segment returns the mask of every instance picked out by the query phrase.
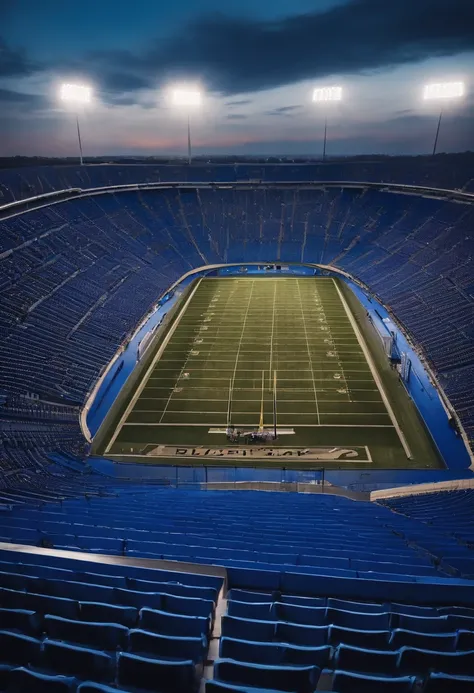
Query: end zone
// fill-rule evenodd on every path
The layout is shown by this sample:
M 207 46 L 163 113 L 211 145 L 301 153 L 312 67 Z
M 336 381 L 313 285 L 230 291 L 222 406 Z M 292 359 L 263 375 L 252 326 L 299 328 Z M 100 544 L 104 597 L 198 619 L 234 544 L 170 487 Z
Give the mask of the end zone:
M 320 447 L 292 448 L 263 446 L 259 447 L 245 446 L 223 447 L 197 446 L 181 446 L 157 445 L 144 450 L 141 454 L 149 458 L 203 458 L 207 457 L 214 458 L 249 458 L 259 460 L 270 458 L 288 458 L 292 460 L 297 459 L 301 461 L 316 462 L 337 462 L 343 460 L 371 464 L 372 460 L 368 446 L 340 447 Z

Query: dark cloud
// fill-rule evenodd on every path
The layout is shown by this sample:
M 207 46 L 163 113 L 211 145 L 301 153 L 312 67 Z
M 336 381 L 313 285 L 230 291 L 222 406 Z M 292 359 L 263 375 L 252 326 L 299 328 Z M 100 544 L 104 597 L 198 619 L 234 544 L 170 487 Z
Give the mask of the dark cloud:
M 147 88 L 149 85 L 149 81 L 146 77 L 135 74 L 131 74 L 126 72 L 118 72 L 107 72 L 105 76 L 106 78 L 106 86 L 109 90 L 128 92 Z
M 244 99 L 240 100 L 236 100 L 227 102 L 226 105 L 230 107 L 248 105 L 252 103 L 252 99 Z
M 298 110 L 302 107 L 298 105 L 292 105 L 288 106 L 284 106 L 265 112 L 265 115 L 276 116 L 287 116 L 291 115 L 294 111 Z
M 247 116 L 243 114 L 231 114 L 227 115 L 227 117 L 228 120 L 242 120 L 247 118 Z
M 31 74 L 40 68 L 40 66 L 34 63 L 29 59 L 24 51 L 20 50 L 15 50 L 8 46 L 2 37 L 0 37 L 0 77 L 23 77 Z M 2 1 L 0 0 L 0 6 Z
M 42 95 L 22 93 L 7 89 L 0 89 L 0 103 L 4 106 L 9 104 L 13 105 L 28 106 L 29 109 L 39 108 L 46 105 L 47 101 L 46 97 Z
M 474 49 L 474 1 L 466 0 L 352 0 L 325 11 L 289 17 L 276 21 L 229 17 L 219 13 L 203 16 L 187 26 L 181 33 L 167 40 L 161 39 L 157 45 L 140 56 L 102 53 L 99 60 L 103 69 L 107 64 L 126 65 L 128 73 L 142 76 L 149 86 L 156 85 L 156 81 L 179 77 L 202 80 L 212 89 L 225 94 L 233 94 L 276 87 L 308 78 L 321 78 L 330 74 L 355 73 L 419 61 L 431 57 L 452 55 Z

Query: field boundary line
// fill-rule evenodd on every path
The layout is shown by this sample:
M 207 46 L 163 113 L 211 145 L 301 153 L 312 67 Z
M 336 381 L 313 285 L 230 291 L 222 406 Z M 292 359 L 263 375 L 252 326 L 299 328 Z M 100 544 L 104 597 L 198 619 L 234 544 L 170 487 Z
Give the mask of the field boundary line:
M 332 278 L 333 283 L 344 307 L 347 315 L 356 335 L 363 352 L 367 360 L 375 382 L 380 392 L 383 401 L 387 409 L 389 415 L 397 432 L 398 436 L 408 459 L 412 459 L 412 454 L 410 448 L 402 431 L 386 393 L 381 380 L 363 336 L 338 285 L 334 278 Z
M 202 280 L 202 276 L 198 281 L 195 287 L 186 301 L 178 316 L 167 333 L 164 339 L 150 365 L 141 380 L 139 386 L 132 397 L 122 416 L 112 437 L 109 442 L 104 454 L 108 454 L 116 440 L 124 424 L 140 395 L 147 383 L 150 375 L 154 368 L 156 363 L 160 358 L 188 307 Z

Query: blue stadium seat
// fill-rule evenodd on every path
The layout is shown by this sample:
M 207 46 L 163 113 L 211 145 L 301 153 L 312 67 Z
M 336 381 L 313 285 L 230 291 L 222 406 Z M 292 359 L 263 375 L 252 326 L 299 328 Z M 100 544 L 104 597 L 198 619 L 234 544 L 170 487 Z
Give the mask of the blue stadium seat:
M 278 600 L 280 602 L 286 604 L 292 604 L 307 607 L 326 607 L 327 603 L 326 598 L 322 597 L 301 597 L 292 595 L 280 594 Z
M 159 690 L 165 693 L 181 693 L 185 691 L 193 691 L 196 686 L 196 678 L 195 668 L 191 660 L 168 661 L 143 657 L 125 653 L 120 653 L 118 657 L 118 681 L 120 685 L 140 688 L 153 691 L 159 686 Z
M 237 662 L 233 660 L 222 659 L 216 661 L 214 668 L 214 675 L 217 680 L 237 685 L 252 686 L 259 688 L 277 688 L 282 691 L 297 691 L 301 693 L 311 693 L 315 690 L 320 674 L 319 668 L 315 666 L 304 667 L 274 666 Z
M 14 630 L 30 636 L 36 636 L 41 632 L 42 620 L 41 616 L 35 612 L 30 610 L 0 608 L 0 623 L 3 630 Z
M 139 613 L 137 609 L 132 607 L 121 606 L 91 602 L 81 602 L 79 615 L 81 620 L 91 622 L 97 622 L 116 623 L 128 627 L 133 627 L 137 625 Z
M 295 645 L 311 647 L 318 647 L 326 644 L 328 640 L 328 626 L 310 626 L 287 623 L 278 623 L 276 628 L 275 639 L 283 642 L 287 642 Z M 251 635 L 255 637 L 252 623 Z M 244 630 L 243 635 L 248 634 L 249 630 Z M 271 637 L 265 637 L 264 640 L 271 640 Z M 231 632 L 226 634 L 231 636 Z
M 11 673 L 16 666 L 17 665 L 11 664 L 12 665 L 6 664 L 0 664 L 0 690 L 6 690 L 9 684 L 10 678 Z
M 142 630 L 154 630 L 162 634 L 181 637 L 196 637 L 207 636 L 209 629 L 209 619 L 195 616 L 186 616 L 145 608 L 140 610 L 139 623 Z
M 320 626 L 330 622 L 326 620 L 326 607 L 307 607 L 291 604 L 276 603 L 276 609 L 278 620 L 306 625 Z
M 472 693 L 474 690 L 474 676 L 468 676 L 464 677 L 460 676 L 453 676 L 443 673 L 431 672 L 429 675 L 424 687 L 424 693 L 448 693 L 449 691 L 453 691 L 453 693 Z
M 161 610 L 163 601 L 162 596 L 160 593 L 136 591 L 125 589 L 117 588 L 113 590 L 113 602 L 119 605 L 134 607 L 138 609 L 145 607 Z M 104 600 L 94 600 L 92 601 L 106 601 Z
M 232 693 L 281 693 L 280 690 L 266 688 L 264 689 L 260 688 L 236 685 L 214 680 L 207 680 L 205 688 L 206 693 L 225 693 L 226 691 Z
M 77 689 L 77 693 L 116 693 L 119 691 L 124 693 L 128 693 L 122 687 L 118 690 L 114 685 L 114 687 L 104 684 L 94 682 L 86 681 L 79 685 Z
M 405 647 L 400 650 L 399 668 L 403 673 L 420 673 L 431 670 L 440 671 L 450 674 L 469 675 L 472 673 L 474 651 L 457 652 L 453 653 L 449 652 L 440 652 Z
M 328 608 L 326 617 L 327 623 L 346 628 L 357 628 L 361 630 L 384 630 L 388 628 L 390 623 L 390 614 L 386 612 L 382 613 L 372 613 L 354 612 L 343 610 Z
M 283 664 L 288 665 L 309 666 L 314 665 L 323 668 L 328 664 L 331 648 L 327 646 L 315 647 L 304 647 L 275 642 L 266 643 L 228 638 L 223 637 L 220 644 L 220 658 L 225 659 L 233 659 L 253 663 L 273 665 Z
M 398 652 L 383 651 L 375 650 L 370 650 L 343 644 L 338 647 L 335 656 L 335 668 L 345 671 L 351 671 L 373 673 L 389 675 L 395 675 L 397 668 L 398 656 Z
M 234 588 L 229 590 L 227 597 L 229 601 L 246 602 L 251 602 L 266 603 L 274 601 L 274 595 L 271 593 L 253 592 L 251 591 Z M 280 600 L 284 601 L 283 599 Z
M 380 693 L 385 690 L 389 693 L 412 693 L 416 680 L 414 676 L 394 677 L 372 676 L 337 670 L 334 672 L 333 689 L 339 693 Z
M 466 631 L 460 630 L 458 632 L 458 636 L 456 644 L 456 649 L 461 651 L 470 650 L 474 650 L 474 632 L 470 631 Z
M 196 597 L 182 596 L 164 593 L 161 595 L 162 599 L 162 604 L 161 609 L 167 611 L 178 614 L 194 616 L 209 617 L 213 611 L 214 606 L 213 601 Z
M 329 629 L 329 644 L 336 646 L 342 643 L 367 649 L 381 650 L 388 649 L 389 645 L 390 634 L 390 630 L 362 631 L 331 625 Z
M 76 692 L 77 682 L 76 678 L 57 675 L 52 676 L 37 672 L 21 667 L 11 671 L 7 691 L 14 693 L 72 693 Z
M 46 639 L 43 644 L 44 647 L 42 661 L 44 667 L 59 673 L 69 675 L 76 676 L 80 678 L 92 677 L 99 682 L 108 682 L 113 681 L 115 674 L 115 659 L 112 657 L 100 651 Z
M 385 605 L 372 603 L 360 602 L 356 602 L 347 600 L 332 598 L 328 598 L 327 603 L 328 608 L 352 612 L 371 613 L 375 613 L 377 614 L 386 612 Z
M 0 603 L 3 608 L 30 610 L 43 614 L 52 614 L 73 619 L 78 616 L 79 609 L 79 605 L 76 601 L 69 599 L 47 595 L 21 592 L 14 590 L 4 589 L 0 589 Z
M 457 633 L 419 633 L 407 630 L 399 629 L 394 629 L 391 634 L 390 645 L 393 649 L 399 649 L 405 646 L 428 650 L 433 650 L 450 652 L 455 651 L 458 637 Z M 462 648 L 466 650 L 471 648 Z
M 164 594 L 187 597 L 194 597 L 210 601 L 215 602 L 217 595 L 217 591 L 215 587 L 210 587 L 183 584 L 176 582 L 159 582 L 129 577 L 126 581 L 126 585 L 128 589 L 136 591 L 144 591 L 146 592 L 157 591 Z
M 146 655 L 152 655 L 158 658 L 164 658 L 186 660 L 191 660 L 196 663 L 202 661 L 205 655 L 207 644 L 205 637 L 180 637 L 157 634 L 137 629 L 129 631 L 129 649 L 133 654 Z
M 226 637 L 231 637 L 237 639 L 245 639 L 250 632 L 255 640 L 268 641 L 273 639 L 276 629 L 276 623 L 272 621 L 248 620 L 232 616 L 224 616 L 221 621 L 222 635 Z
M 277 621 L 277 605 L 272 602 L 263 602 L 259 603 L 255 602 L 242 602 L 229 599 L 227 611 L 228 615 L 248 619 L 270 621 Z
M 451 633 L 454 629 L 447 616 L 435 617 L 423 617 L 399 614 L 392 621 L 392 627 L 397 627 L 401 629 L 408 630 L 415 632 L 426 633 Z
M 47 615 L 44 619 L 44 625 L 45 631 L 48 637 L 55 640 L 61 640 L 72 643 L 76 643 L 106 650 L 114 650 L 120 647 L 125 648 L 128 637 L 128 630 L 125 626 L 117 624 L 96 622 L 75 621 Z
M 26 666 L 30 664 L 34 665 L 38 663 L 40 659 L 41 647 L 41 641 L 26 635 L 5 631 L 0 631 L 0 655 L 2 664 L 16 664 Z
M 444 614 L 442 609 L 437 610 L 436 608 L 428 606 L 424 606 L 409 604 L 401 604 L 392 602 L 390 605 L 390 611 L 393 613 L 423 617 L 436 617 Z

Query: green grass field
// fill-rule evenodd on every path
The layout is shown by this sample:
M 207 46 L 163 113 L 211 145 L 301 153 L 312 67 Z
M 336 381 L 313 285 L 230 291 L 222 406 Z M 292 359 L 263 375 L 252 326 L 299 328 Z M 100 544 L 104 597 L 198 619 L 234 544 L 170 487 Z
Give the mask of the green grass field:
M 406 468 L 443 466 L 411 402 L 383 354 L 382 347 L 365 317 L 365 312 L 345 283 L 331 278 L 301 277 L 240 277 L 199 279 L 184 301 L 175 320 L 135 389 L 129 393 L 120 413 L 104 436 L 101 452 L 117 459 L 157 463 L 240 464 L 340 468 L 365 467 Z M 230 416 L 232 424 L 244 430 L 258 429 L 262 414 L 265 429 L 277 425 L 278 439 L 268 444 L 229 443 L 225 431 Z

